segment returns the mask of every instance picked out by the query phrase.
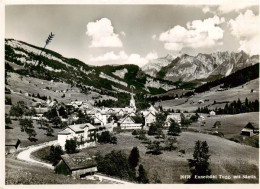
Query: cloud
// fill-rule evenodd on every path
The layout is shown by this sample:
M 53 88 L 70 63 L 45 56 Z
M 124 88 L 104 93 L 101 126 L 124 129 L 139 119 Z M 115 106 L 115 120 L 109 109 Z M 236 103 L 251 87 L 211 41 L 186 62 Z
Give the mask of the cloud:
M 97 57 L 90 57 L 89 60 L 91 62 L 98 62 L 102 64 L 106 64 L 104 63 L 107 62 L 111 63 L 111 61 L 116 61 L 121 63 L 122 64 L 135 64 L 139 66 L 141 66 L 147 63 L 151 60 L 158 58 L 158 56 L 156 52 L 151 52 L 147 54 L 147 55 L 143 57 L 140 55 L 135 53 L 128 55 L 123 51 L 116 53 L 113 51 L 109 52 Z
M 202 8 L 202 12 L 205 13 L 211 12 L 211 10 L 209 6 L 206 6 Z
M 231 3 L 226 3 L 219 5 L 218 10 L 218 12 L 225 14 L 228 13 L 235 11 L 237 12 L 244 9 L 254 6 L 254 4 L 247 3 L 243 2 L 244 3 L 239 2 L 235 3 L 233 2 Z
M 123 60 L 127 60 L 128 56 L 124 51 L 121 51 L 117 54 L 113 52 L 115 51 L 110 51 L 112 52 L 109 52 L 97 57 L 90 57 L 89 61 L 94 62 L 112 61 Z
M 224 3 L 217 5 L 206 5 L 202 7 L 202 11 L 204 14 L 209 13 L 222 15 L 223 14 L 227 14 L 233 12 L 238 12 L 242 10 L 246 9 L 253 6 L 258 6 L 258 2 L 257 1 L 253 2 L 254 1 L 249 2 L 238 0 L 237 0 L 235 4 L 233 0 L 226 0 L 225 3 Z
M 214 17 L 203 20 L 195 20 L 186 24 L 186 28 L 179 25 L 178 25 L 167 31 L 160 34 L 159 39 L 160 41 L 164 42 L 164 47 L 168 50 L 179 51 L 186 47 L 195 48 L 202 48 L 215 46 L 220 44 L 223 37 L 224 30 L 218 25 L 226 21 L 225 20 L 224 18 L 219 18 L 218 16 L 214 16 Z
M 87 30 L 86 34 L 92 39 L 90 47 L 121 47 L 123 46 L 118 34 L 114 33 L 114 28 L 112 25 L 111 21 L 107 18 L 103 18 L 94 22 L 89 22 L 87 25 Z
M 259 44 L 259 15 L 255 15 L 251 10 L 247 10 L 244 14 L 240 13 L 235 19 L 231 19 L 228 23 L 228 25 L 230 29 L 232 35 L 239 39 L 239 43 L 240 45 L 239 50 L 242 50 L 250 54 L 250 55 L 259 54 L 259 49 L 260 51 Z
M 124 31 L 122 31 L 119 33 L 123 36 L 127 36 L 126 35 Z
M 158 37 L 155 35 L 156 34 L 152 35 L 152 39 L 154 39 L 154 40 Z

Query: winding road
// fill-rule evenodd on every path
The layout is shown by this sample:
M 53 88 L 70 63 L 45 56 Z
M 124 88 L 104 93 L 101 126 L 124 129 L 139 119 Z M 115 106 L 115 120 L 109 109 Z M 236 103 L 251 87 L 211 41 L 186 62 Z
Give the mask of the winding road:
M 17 159 L 24 161 L 26 161 L 32 163 L 41 164 L 41 165 L 50 169 L 54 169 L 54 167 L 50 164 L 42 162 L 36 160 L 31 158 L 31 153 L 47 146 L 49 146 L 53 145 L 58 144 L 58 141 L 56 140 L 54 141 L 52 141 L 36 145 L 30 146 L 26 148 L 17 155 Z
M 36 160 L 31 158 L 31 153 L 47 146 L 55 145 L 59 143 L 58 142 L 57 140 L 53 141 L 47 142 L 41 144 L 33 145 L 23 149 L 22 150 L 17 156 L 17 159 L 28 162 L 40 165 L 50 169 L 54 170 L 54 167 L 50 164 L 39 161 Z M 120 180 L 115 178 L 111 178 L 111 177 L 100 174 L 95 174 L 94 176 L 98 177 L 101 182 L 103 180 L 107 180 L 118 183 L 119 184 L 133 184 L 133 183 L 125 181 Z

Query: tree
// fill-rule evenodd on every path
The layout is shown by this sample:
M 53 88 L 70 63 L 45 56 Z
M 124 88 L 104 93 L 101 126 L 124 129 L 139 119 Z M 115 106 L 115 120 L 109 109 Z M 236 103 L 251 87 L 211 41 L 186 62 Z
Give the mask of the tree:
M 54 146 L 53 144 L 50 148 L 50 152 L 46 159 L 48 159 L 52 164 L 54 167 L 61 159 L 61 155 L 65 154 L 64 153 L 60 145 Z
M 34 127 L 29 128 L 31 127 L 27 127 L 26 129 L 25 127 L 25 132 L 28 134 L 30 142 L 32 140 L 32 136 L 34 139 L 37 134 L 35 130 L 34 131 Z
M 98 172 L 99 172 L 112 176 L 117 176 L 117 177 L 133 181 L 134 180 L 136 179 L 135 171 L 131 168 L 128 162 L 127 156 L 121 151 L 114 151 L 115 150 L 112 151 L 104 156 L 104 157 L 99 154 L 96 155 L 97 166 Z
M 220 121 L 216 121 L 214 124 L 213 128 L 219 128 L 221 126 L 221 122 Z
M 8 117 L 6 113 L 5 118 L 5 124 L 8 124 L 6 125 L 12 124 L 12 122 L 9 116 Z
M 150 127 L 149 126 L 148 135 L 155 135 L 157 132 L 157 127 L 155 123 L 152 123 Z
M 180 114 L 181 120 L 181 126 L 184 127 L 188 127 L 191 123 L 192 122 L 188 119 L 186 119 L 184 114 L 182 113 Z
M 27 129 L 34 128 L 32 120 L 26 119 L 21 119 L 19 122 L 19 123 L 21 127 L 21 131 L 23 132 Z
M 196 111 L 196 114 L 191 116 L 190 119 L 191 122 L 197 122 L 199 117 L 198 113 Z
M 162 153 L 161 150 L 160 142 L 158 141 L 153 141 L 152 143 L 150 142 L 147 147 L 153 155 L 158 155 Z
M 77 141 L 74 139 L 69 139 L 71 140 L 66 140 L 65 147 L 66 152 L 69 154 L 76 153 L 77 151 Z
M 54 131 L 51 125 L 47 124 L 46 127 L 47 125 L 46 134 L 48 136 L 53 136 L 53 133 Z
M 40 126 L 40 129 L 42 129 L 44 125 L 45 128 L 48 124 L 47 120 L 40 118 L 41 119 L 37 120 L 37 122 Z
M 56 127 L 58 127 L 59 124 L 61 124 L 61 120 L 59 116 L 56 116 L 52 118 L 51 121 L 55 126 Z
M 9 113 L 11 117 L 12 116 L 21 117 L 24 113 L 27 108 L 25 105 L 24 101 L 18 101 L 16 105 L 12 105 Z
M 189 159 L 189 164 L 191 175 L 192 173 L 190 180 L 189 178 L 188 183 L 209 183 L 213 181 L 210 179 L 199 179 L 195 177 L 197 176 L 203 176 L 210 175 L 211 173 L 211 171 L 209 167 L 209 161 L 210 155 L 207 153 L 209 153 L 209 149 L 208 145 L 206 141 L 202 142 L 198 140 L 195 144 L 194 152 L 193 155 L 193 159 Z
M 170 126 L 168 130 L 168 135 L 172 135 L 177 136 L 181 133 L 181 129 L 179 124 L 176 122 L 174 121 L 176 120 L 170 119 Z
M 109 131 L 104 131 L 104 133 L 103 131 L 99 137 L 98 135 L 98 142 L 103 143 L 110 143 L 115 144 L 117 143 L 117 139 L 116 137 L 111 135 Z
M 174 137 L 169 137 L 168 139 L 167 137 L 166 144 L 166 149 L 169 151 L 175 150 L 177 147 L 173 144 L 177 143 L 177 139 Z
M 147 174 L 142 164 L 140 164 L 138 170 L 138 177 L 137 178 L 138 182 L 146 184 L 149 183 L 149 178 L 148 180 Z
M 136 147 L 134 147 L 131 151 L 131 152 L 128 159 L 129 165 L 134 169 L 137 167 L 139 160 L 140 157 L 138 148 Z

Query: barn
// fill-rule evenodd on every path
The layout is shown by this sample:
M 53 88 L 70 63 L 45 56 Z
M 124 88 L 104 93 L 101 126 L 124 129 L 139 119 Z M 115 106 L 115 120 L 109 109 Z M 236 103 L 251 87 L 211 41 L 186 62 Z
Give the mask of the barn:
M 61 158 L 60 162 L 56 165 L 55 170 L 56 173 L 61 174 L 71 175 L 76 178 L 82 178 L 89 175 L 93 175 L 96 171 L 97 173 L 97 165 L 96 161 L 94 157 L 87 154 L 81 153 L 77 153 L 75 154 L 66 154 L 61 156 Z
M 13 153 L 19 150 L 20 149 L 20 145 L 21 141 L 18 139 L 7 139 L 5 143 L 5 153 L 8 154 Z
M 254 135 L 259 134 L 259 126 L 257 124 L 253 124 L 249 122 L 241 131 L 241 135 L 249 136 L 253 136 Z

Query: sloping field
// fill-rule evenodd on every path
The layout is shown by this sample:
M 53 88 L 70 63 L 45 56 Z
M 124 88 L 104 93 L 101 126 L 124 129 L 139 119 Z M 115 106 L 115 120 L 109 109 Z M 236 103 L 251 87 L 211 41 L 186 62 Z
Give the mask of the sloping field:
M 240 86 L 223 91 L 216 91 L 215 87 L 213 90 L 198 94 L 188 98 L 182 98 L 182 100 L 186 103 L 180 103 L 181 99 L 163 101 L 159 103 L 166 109 L 170 108 L 173 109 L 178 109 L 182 110 L 193 111 L 197 109 L 199 107 L 204 107 L 209 105 L 209 109 L 213 109 L 216 107 L 224 107 L 227 101 L 230 102 L 239 98 L 242 102 L 247 98 L 251 101 L 253 101 L 259 98 L 259 80 L 255 79 L 243 85 L 243 88 Z M 205 102 L 200 104 L 198 104 L 199 100 L 203 100 Z M 219 104 L 213 105 L 213 104 L 215 100 Z M 255 90 L 251 94 L 251 89 Z
M 75 87 L 71 87 L 69 84 L 61 82 L 53 82 L 30 77 L 21 76 L 15 73 L 9 73 L 8 82 L 8 86 L 12 92 L 12 94 L 6 96 L 11 96 L 12 102 L 16 103 L 17 101 L 22 100 L 26 102 L 32 103 L 32 97 L 26 96 L 25 92 L 26 93 L 33 94 L 36 96 L 39 92 L 40 96 L 47 96 L 47 97 L 51 96 L 52 100 L 57 99 L 59 103 L 60 102 L 68 103 L 74 100 L 83 101 L 87 101 L 90 103 L 94 103 L 93 97 L 96 98 L 100 96 L 102 100 L 103 99 L 108 99 L 108 98 L 116 100 L 115 98 L 106 96 L 107 95 L 100 95 L 99 93 L 91 91 L 87 95 L 83 93 L 81 93 L 79 88 Z M 35 100 L 39 101 L 43 101 L 41 100 L 35 97 Z M 61 97 L 64 95 L 65 93 L 65 97 Z
M 95 154 L 97 151 L 104 155 L 113 150 L 122 150 L 128 155 L 133 147 L 137 146 L 139 150 L 141 159 L 139 163 L 143 164 L 148 174 L 149 179 L 152 180 L 153 174 L 157 171 L 160 178 L 163 183 L 183 183 L 186 181 L 180 179 L 180 175 L 190 175 L 187 159 L 191 158 L 194 150 L 195 142 L 196 140 L 207 141 L 209 146 L 211 158 L 211 168 L 213 174 L 226 174 L 230 175 L 237 174 L 251 174 L 258 175 L 258 149 L 249 146 L 241 145 L 223 138 L 205 134 L 190 132 L 184 132 L 177 138 L 178 142 L 178 150 L 169 152 L 164 150 L 162 155 L 155 156 L 157 155 L 146 154 L 146 144 L 144 144 L 129 133 L 125 133 L 117 134 L 118 145 L 108 144 L 97 145 L 97 147 L 82 150 L 85 152 Z M 232 180 L 231 182 L 245 183 L 250 182 L 257 182 L 257 180 Z M 182 156 L 178 151 L 182 149 L 187 153 Z M 241 162 L 244 166 L 240 167 Z
M 247 113 L 232 115 L 218 115 L 210 117 L 206 117 L 205 123 L 206 122 L 205 126 L 200 126 L 201 124 L 201 122 L 197 122 L 192 124 L 191 127 L 198 130 L 205 131 L 216 131 L 216 129 L 212 128 L 214 124 L 216 121 L 220 121 L 221 123 L 221 125 L 219 129 L 218 127 L 218 131 L 223 133 L 225 138 L 230 138 L 234 136 L 240 135 L 241 130 L 245 127 L 248 122 L 250 122 L 254 124 L 259 125 L 259 112 L 249 112 L 251 113 Z
M 21 142 L 21 147 L 26 147 L 32 145 L 38 144 L 50 141 L 57 139 L 57 133 L 62 130 L 60 129 L 54 129 L 53 136 L 47 136 L 46 134 L 46 130 L 42 129 L 40 129 L 40 125 L 37 124 L 35 120 L 33 124 L 34 126 L 36 128 L 34 128 L 37 134 L 35 138 L 38 140 L 36 141 L 29 141 L 28 136 L 26 132 L 21 132 L 21 126 L 19 125 L 19 121 L 14 121 L 12 120 L 13 123 L 9 126 L 13 129 L 5 129 L 5 138 L 6 140 L 13 139 L 19 139 Z

